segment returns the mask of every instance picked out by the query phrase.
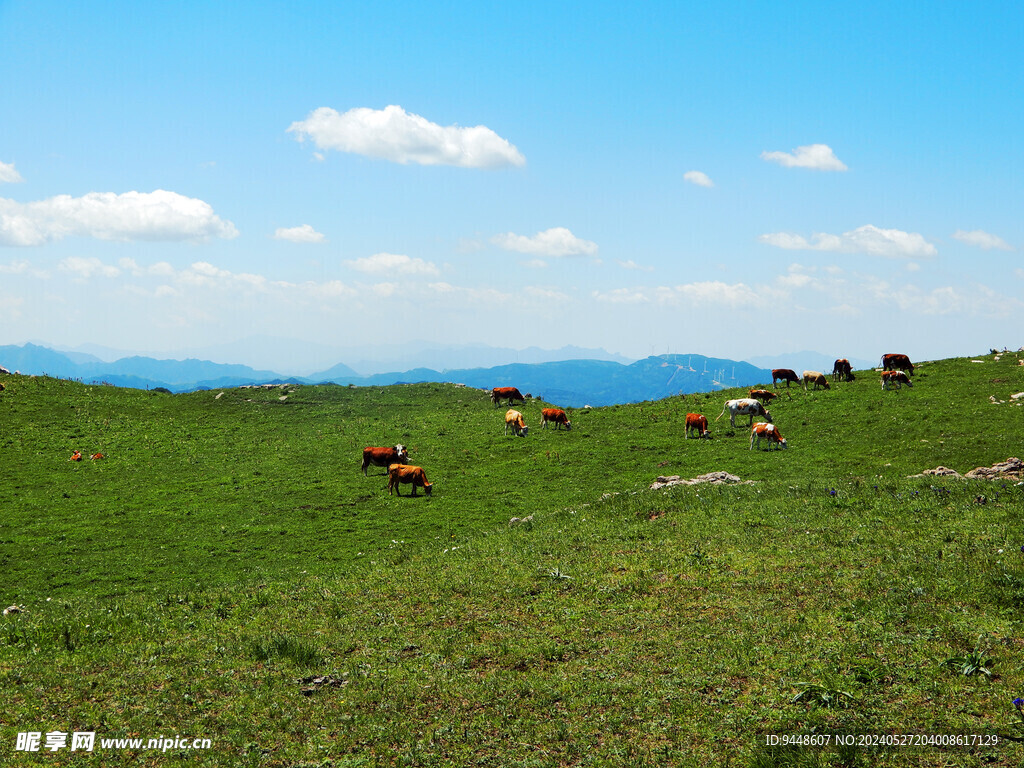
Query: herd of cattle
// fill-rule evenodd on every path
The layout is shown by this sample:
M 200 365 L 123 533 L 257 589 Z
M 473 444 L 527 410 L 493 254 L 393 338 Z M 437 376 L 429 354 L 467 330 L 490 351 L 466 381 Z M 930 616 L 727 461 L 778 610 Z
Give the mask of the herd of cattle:
M 736 428 L 736 416 L 747 416 L 750 430 L 750 449 L 759 448 L 762 440 L 767 441 L 767 450 L 788 448 L 787 442 L 778 429 L 765 405 L 778 396 L 776 391 L 752 388 L 747 398 L 728 400 L 716 421 L 728 412 L 731 427 Z M 366 447 L 363 451 L 362 470 L 365 476 L 370 465 L 387 467 L 389 496 L 394 491 L 401 495 L 400 484 L 411 484 L 413 497 L 421 486 L 428 496 L 433 488 L 421 467 L 407 464 L 408 454 L 406 447 L 400 444 L 392 447 Z M 880 359 L 882 390 L 913 386 L 909 377 L 915 368 L 906 354 L 886 354 Z M 772 388 L 778 390 L 778 382 L 785 382 L 787 389 L 794 382 L 805 389 L 831 389 L 828 377 L 822 372 L 806 370 L 800 378 L 792 369 L 772 369 Z M 708 419 L 703 414 L 687 413 L 684 434 L 687 439 L 694 433 L 700 438 L 711 438 Z M 523 413 L 510 407 L 505 415 L 505 436 L 511 430 L 514 436 L 526 437 L 529 430 Z M 492 404 L 499 405 L 505 400 L 509 406 L 516 402 L 526 403 L 526 399 L 516 387 L 498 387 L 491 390 L 490 397 Z M 556 430 L 563 427 L 571 431 L 572 425 L 565 411 L 557 408 L 542 409 L 542 429 L 554 422 Z M 856 380 L 848 359 L 837 359 L 833 365 L 832 380 L 850 382 Z M 766 419 L 762 422 L 754 422 L 755 417 Z

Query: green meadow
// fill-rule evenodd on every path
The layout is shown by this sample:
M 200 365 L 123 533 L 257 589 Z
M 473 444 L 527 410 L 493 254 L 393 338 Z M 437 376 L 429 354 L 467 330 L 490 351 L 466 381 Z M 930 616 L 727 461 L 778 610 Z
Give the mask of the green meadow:
M 790 447 L 784 451 L 750 450 L 745 416 L 731 429 L 722 404 L 748 390 L 694 394 L 652 402 L 569 411 L 573 430 L 539 429 L 541 398 L 518 405 L 531 429 L 525 439 L 504 435 L 504 411 L 479 390 L 447 384 L 216 390 L 177 395 L 9 375 L 0 402 L 0 604 L 19 608 L 0 619 L 0 765 L 458 766 L 1018 766 L 1024 759 L 1024 717 L 1012 703 L 1024 694 L 1024 487 L 1019 479 L 910 478 L 939 464 L 962 472 L 1022 455 L 1024 369 L 1014 354 L 922 362 L 909 389 L 882 392 L 876 371 L 816 392 L 782 388 L 769 410 Z M 360 472 L 362 447 L 403 444 L 434 486 L 431 496 L 388 495 L 383 467 Z M 744 483 L 649 489 L 659 475 L 689 477 L 726 470 Z M 100 739 L 209 738 L 207 749 L 101 745 Z M 95 750 L 45 749 L 46 733 L 96 733 Z M 701 412 L 711 420 L 712 440 L 684 439 L 685 414 Z M 18 750 L 17 734 L 41 732 L 40 752 Z

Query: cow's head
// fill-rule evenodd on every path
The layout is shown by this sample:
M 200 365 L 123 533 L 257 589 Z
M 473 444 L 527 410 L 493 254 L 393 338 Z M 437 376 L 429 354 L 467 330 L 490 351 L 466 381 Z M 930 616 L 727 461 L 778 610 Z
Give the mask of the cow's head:
M 401 463 L 403 464 L 407 463 L 408 457 L 407 449 L 401 444 L 398 444 L 394 447 L 396 455 L 399 460 L 397 463 Z
M 771 415 L 770 412 L 762 407 L 761 410 L 763 411 L 763 415 L 767 420 L 769 423 L 773 423 L 773 420 Z

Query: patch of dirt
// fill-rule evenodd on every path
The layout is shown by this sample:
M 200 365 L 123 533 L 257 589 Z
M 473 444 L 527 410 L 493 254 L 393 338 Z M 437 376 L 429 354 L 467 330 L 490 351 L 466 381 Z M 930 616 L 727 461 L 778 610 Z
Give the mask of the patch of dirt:
M 723 471 L 718 471 L 699 476 L 691 479 L 684 479 L 677 475 L 669 476 L 659 476 L 649 489 L 653 490 L 680 485 L 695 485 L 704 483 L 716 485 L 727 484 L 753 484 L 753 481 L 742 481 L 739 477 Z

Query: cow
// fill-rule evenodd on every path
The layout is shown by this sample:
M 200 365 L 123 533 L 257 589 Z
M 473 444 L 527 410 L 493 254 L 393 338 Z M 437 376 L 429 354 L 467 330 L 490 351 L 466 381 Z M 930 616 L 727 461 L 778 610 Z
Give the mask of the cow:
M 100 453 L 96 452 L 98 453 L 91 454 L 90 457 L 91 460 L 99 460 L 105 458 L 104 454 Z
M 431 496 L 432 484 L 427 481 L 424 471 L 421 467 L 398 463 L 394 463 L 388 466 L 388 488 L 390 497 L 393 490 L 400 496 L 400 484 L 407 483 L 412 485 L 412 496 L 417 496 L 416 487 L 423 487 L 426 494 Z
M 82 460 L 82 453 L 78 450 L 74 450 L 71 456 L 68 460 L 78 462 Z
M 567 416 L 566 412 L 562 409 L 554 408 L 542 409 L 542 428 L 546 428 L 549 422 L 555 423 L 555 429 L 558 430 L 563 424 L 567 430 L 571 430 L 572 426 L 570 421 Z
M 749 415 L 750 419 L 748 426 L 752 426 L 754 416 L 761 416 L 767 419 L 768 422 L 772 422 L 771 416 L 761 403 L 754 399 L 740 399 L 730 400 L 726 402 L 722 412 L 716 420 L 720 419 L 725 413 L 727 409 L 730 414 L 730 422 L 732 427 L 735 428 L 735 416 Z
M 840 380 L 848 382 L 853 381 L 855 378 L 852 372 L 852 366 L 848 359 L 837 359 L 834 363 L 832 375 L 834 381 Z
M 812 383 L 815 390 L 822 387 L 827 390 L 831 388 L 827 378 L 823 373 L 815 371 L 803 371 L 803 387 L 806 392 L 809 383 Z
M 526 437 L 528 433 L 528 428 L 526 424 L 522 413 L 513 409 L 509 409 L 505 415 L 505 435 L 507 436 L 510 425 L 515 436 L 519 436 Z
M 490 397 L 493 404 L 500 405 L 503 399 L 507 399 L 509 407 L 516 401 L 525 403 L 525 399 L 518 389 L 514 387 L 497 387 L 492 389 Z
M 767 440 L 768 444 L 767 450 L 772 450 L 773 446 L 781 450 L 788 449 L 788 444 L 774 424 L 768 423 L 768 424 L 760 422 L 752 426 L 751 433 L 750 449 L 754 449 L 755 439 L 759 450 L 761 439 Z
M 883 390 L 887 390 L 895 386 L 896 389 L 900 389 L 904 384 L 909 387 L 913 386 L 907 374 L 903 371 L 891 370 L 893 371 L 883 371 L 881 374 L 881 384 Z
M 770 403 L 774 398 L 778 397 L 777 393 L 762 389 L 752 389 L 749 393 L 749 397 L 765 403 Z
M 773 369 L 772 374 L 773 388 L 776 388 L 776 381 L 779 380 L 785 381 L 787 388 L 789 387 L 791 382 L 800 384 L 800 380 L 796 373 L 791 369 Z
M 907 355 L 891 353 L 892 354 L 884 354 L 881 359 L 881 368 L 886 371 L 893 370 L 901 370 L 906 372 L 912 376 L 914 372 L 914 367 Z
M 685 437 L 689 438 L 691 430 L 695 430 L 700 438 L 710 439 L 710 435 L 708 427 L 708 420 L 703 414 L 687 413 L 685 425 Z
M 367 447 L 363 449 L 362 470 L 365 477 L 367 474 L 367 469 L 370 465 L 387 467 L 393 463 L 404 464 L 408 459 L 408 454 L 406 449 L 403 445 L 399 444 L 392 447 Z

